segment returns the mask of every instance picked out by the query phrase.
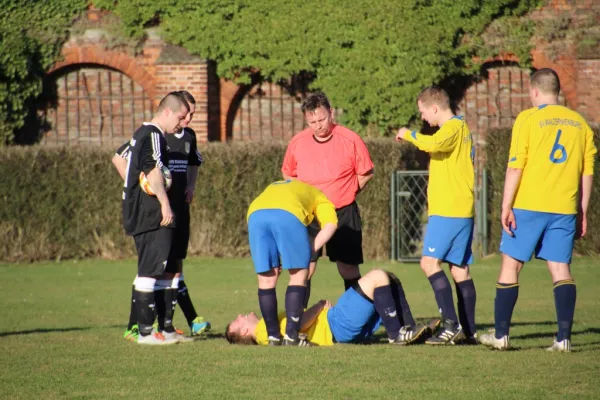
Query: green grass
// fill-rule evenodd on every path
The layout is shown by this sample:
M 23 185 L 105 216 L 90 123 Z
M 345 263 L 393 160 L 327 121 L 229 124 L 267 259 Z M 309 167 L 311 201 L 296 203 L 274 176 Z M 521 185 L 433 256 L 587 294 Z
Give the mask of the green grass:
M 123 341 L 122 334 L 128 317 L 131 283 L 135 273 L 135 261 L 74 261 L 25 265 L 0 265 L 0 399 L 65 398 L 155 398 L 283 399 L 288 398 L 326 399 L 439 398 L 484 399 L 598 398 L 600 394 L 600 326 L 598 286 L 600 279 L 600 261 L 592 258 L 577 258 L 572 268 L 579 288 L 573 339 L 575 350 L 572 354 L 551 354 L 542 349 L 552 343 L 555 330 L 555 315 L 551 281 L 544 265 L 538 262 L 528 264 L 522 274 L 519 300 L 514 317 L 511 340 L 517 350 L 505 352 L 490 351 L 480 346 L 430 347 L 423 345 L 399 347 L 383 344 L 369 345 L 338 345 L 328 348 L 280 348 L 231 346 L 220 336 L 226 324 L 240 312 L 258 311 L 255 276 L 248 259 L 193 259 L 186 262 L 185 276 L 198 312 L 212 322 L 214 334 L 205 340 L 159 348 L 148 348 Z M 416 264 L 368 263 L 363 272 L 378 266 L 395 271 L 402 281 L 415 316 L 423 319 L 437 316 L 437 310 L 429 284 Z M 493 325 L 493 302 L 499 257 L 476 263 L 472 271 L 478 291 L 477 318 L 480 330 Z M 335 301 L 344 286 L 333 264 L 321 262 L 313 283 L 311 303 L 325 297 Z M 181 312 L 177 309 L 176 326 L 186 327 Z M 278 288 L 282 307 L 285 281 Z

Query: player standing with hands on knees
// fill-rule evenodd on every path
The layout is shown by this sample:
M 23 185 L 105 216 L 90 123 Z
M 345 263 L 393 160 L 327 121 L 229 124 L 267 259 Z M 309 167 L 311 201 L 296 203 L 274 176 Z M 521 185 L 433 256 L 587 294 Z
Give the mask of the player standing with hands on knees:
M 167 144 L 164 134 L 172 134 L 180 130 L 180 125 L 190 110 L 187 102 L 177 93 L 171 92 L 161 100 L 154 118 L 137 129 L 129 143 L 129 152 L 123 189 L 122 211 L 124 228 L 127 235 L 133 236 L 138 254 L 138 271 L 135 286 L 136 308 L 138 320 L 139 334 L 137 342 L 141 344 L 156 345 L 177 343 L 179 339 L 172 337 L 167 338 L 160 332 L 153 332 L 153 323 L 155 319 L 155 310 L 159 310 L 159 320 L 164 326 L 164 332 L 175 333 L 172 325 L 173 299 L 165 294 L 174 290 L 166 290 L 170 284 L 159 285 L 165 281 L 164 274 L 166 270 L 173 237 L 175 217 L 170 204 L 165 187 L 162 169 L 168 165 Z M 141 171 L 145 174 L 156 196 L 151 196 L 143 192 L 138 181 Z M 156 304 L 162 289 L 162 304 Z
M 501 220 L 503 228 L 500 250 L 502 254 L 502 264 L 496 287 L 495 310 L 495 333 L 481 335 L 480 343 L 492 348 L 502 350 L 509 348 L 509 329 L 519 290 L 519 274 L 525 262 L 529 261 L 534 253 L 537 258 L 546 260 L 553 282 L 558 328 L 557 336 L 549 351 L 571 352 L 571 335 L 576 299 L 576 286 L 570 272 L 570 265 L 579 217 L 580 236 L 584 236 L 587 229 L 587 213 L 591 192 L 596 150 L 593 139 L 593 132 L 581 115 L 557 103 L 560 90 L 559 76 L 552 69 L 543 68 L 534 73 L 530 80 L 529 96 L 534 107 L 520 113 L 514 123 L 503 197 Z
M 426 344 L 437 344 L 476 343 L 475 316 L 476 290 L 468 268 L 473 262 L 471 245 L 473 236 L 474 180 L 474 170 L 473 166 L 474 150 L 471 134 L 467 125 L 462 117 L 455 116 L 450 106 L 449 95 L 441 88 L 432 85 L 421 92 L 416 99 L 421 117 L 432 127 L 440 127 L 434 135 L 425 135 L 401 127 L 396 137 L 397 141 L 405 140 L 430 154 L 428 193 L 428 212 L 429 216 L 420 266 L 432 285 L 438 307 L 442 315 L 443 327 L 437 335 L 426 340 Z M 448 278 L 441 267 L 442 262 L 448 263 L 455 283 L 457 294 L 458 318 L 454 307 L 452 291 Z
M 255 270 L 258 276 L 258 296 L 260 309 L 266 325 L 269 345 L 304 346 L 305 342 L 299 338 L 306 293 L 306 282 L 312 251 L 318 251 L 334 234 L 338 222 L 334 206 L 320 190 L 298 180 L 287 180 L 272 183 L 251 203 L 247 215 L 250 251 Z M 286 293 L 285 304 L 287 324 L 282 338 L 279 327 L 276 288 L 280 267 L 289 272 L 290 280 Z M 306 226 L 310 224 L 317 217 L 321 229 L 311 245 Z
M 358 193 L 362 191 L 373 175 L 373 165 L 366 145 L 356 133 L 333 122 L 334 112 L 326 96 L 319 92 L 308 96 L 302 105 L 302 109 L 308 128 L 295 135 L 288 145 L 281 170 L 284 179 L 297 179 L 320 189 L 335 206 L 338 220 L 338 229 L 327 245 L 327 254 L 331 262 L 336 262 L 339 273 L 344 280 L 345 291 L 352 286 L 361 278 L 359 264 L 363 264 L 362 239 L 362 223 L 358 206 L 355 200 Z M 317 261 L 323 251 L 312 253 L 307 285 L 306 307 L 310 294 L 311 278 L 315 272 Z M 320 229 L 313 223 L 309 228 L 310 235 L 313 239 Z

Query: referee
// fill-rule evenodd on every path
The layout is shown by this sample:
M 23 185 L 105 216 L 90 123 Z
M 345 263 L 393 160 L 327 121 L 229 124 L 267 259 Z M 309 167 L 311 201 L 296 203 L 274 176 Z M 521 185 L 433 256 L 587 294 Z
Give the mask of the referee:
M 361 138 L 354 132 L 333 122 L 334 112 L 325 94 L 318 92 L 307 97 L 301 108 L 309 128 L 297 133 L 289 144 L 283 161 L 282 172 L 284 179 L 297 179 L 320 189 L 336 207 L 338 222 L 338 229 L 326 246 L 327 254 L 330 260 L 336 262 L 339 273 L 344 280 L 345 290 L 353 286 L 360 278 L 359 264 L 363 264 L 362 239 L 362 223 L 358 206 L 355 201 L 356 196 L 373 176 L 373 165 L 367 147 Z M 307 285 L 306 306 L 310 295 L 310 280 L 316 269 L 316 263 L 323 251 L 312 253 Z M 318 223 L 309 225 L 309 232 L 313 240 L 319 230 Z

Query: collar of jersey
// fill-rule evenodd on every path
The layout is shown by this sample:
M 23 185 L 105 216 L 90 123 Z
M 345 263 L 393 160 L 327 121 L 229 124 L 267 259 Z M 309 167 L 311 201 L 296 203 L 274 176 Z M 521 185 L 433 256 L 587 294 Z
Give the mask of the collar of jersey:
M 184 133 L 185 128 L 182 128 L 181 132 L 179 133 L 174 134 L 174 135 L 177 139 L 181 139 L 183 137 L 185 132 Z
M 157 128 L 161 133 L 164 137 L 164 133 L 160 127 L 155 124 L 154 124 L 150 122 L 143 122 L 143 126 L 144 125 L 146 126 L 151 125 Z
M 333 137 L 333 133 L 335 129 L 336 125 L 334 125 L 332 129 L 331 134 L 327 140 L 322 141 L 317 139 L 315 135 L 313 133 L 312 137 L 313 139 L 316 143 L 323 144 L 329 142 Z

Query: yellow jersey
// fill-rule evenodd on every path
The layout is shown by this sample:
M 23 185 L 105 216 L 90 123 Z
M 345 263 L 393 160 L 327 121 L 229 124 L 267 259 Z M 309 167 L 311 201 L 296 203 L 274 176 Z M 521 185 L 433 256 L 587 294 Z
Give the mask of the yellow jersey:
M 303 329 L 299 332 L 307 334 L 307 340 L 312 343 L 319 346 L 331 346 L 334 344 L 333 337 L 327 318 L 327 316 L 329 309 L 323 309 L 312 324 L 305 329 Z M 268 336 L 264 319 L 261 319 L 256 327 L 255 332 L 256 341 L 260 345 L 268 345 Z M 284 313 L 279 314 L 280 330 L 282 337 L 285 333 L 287 320 Z
M 294 215 L 307 227 L 316 216 L 322 228 L 326 223 L 333 223 L 337 224 L 338 220 L 334 204 L 318 189 L 298 180 L 287 180 L 275 182 L 268 186 L 251 204 L 247 214 L 247 219 L 254 211 L 266 209 L 278 209 L 287 211 Z
M 593 175 L 596 150 L 593 139 L 593 132 L 581 115 L 565 107 L 558 105 L 543 105 L 525 110 L 519 114 L 513 127 L 508 167 L 523 170 L 520 184 L 517 191 L 513 207 L 526 210 L 562 214 L 576 214 L 578 205 L 578 192 L 582 175 Z
M 454 116 L 443 124 L 434 135 L 426 135 L 413 131 L 405 135 L 404 139 L 412 143 L 421 150 L 430 153 L 428 193 L 428 214 L 437 216 L 466 218 L 473 217 L 474 199 L 474 170 L 473 166 L 474 154 L 474 148 L 472 140 L 472 136 L 466 123 L 462 117 Z

